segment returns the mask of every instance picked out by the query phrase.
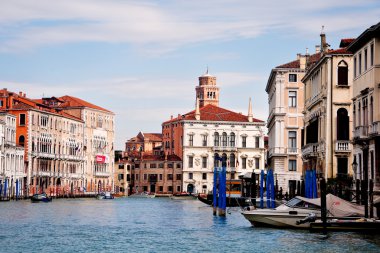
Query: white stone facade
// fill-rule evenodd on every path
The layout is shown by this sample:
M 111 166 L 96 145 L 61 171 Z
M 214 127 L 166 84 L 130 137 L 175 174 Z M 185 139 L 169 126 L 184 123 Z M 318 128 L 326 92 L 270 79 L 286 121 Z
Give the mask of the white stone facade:
M 256 170 L 264 169 L 265 164 L 264 157 L 265 152 L 264 145 L 264 132 L 265 122 L 231 122 L 225 121 L 221 122 L 213 121 L 184 121 L 183 126 L 183 190 L 196 193 L 208 193 L 212 191 L 213 183 L 214 158 L 216 153 L 220 156 L 227 155 L 227 179 L 238 179 L 238 176 Z M 233 155 L 236 159 L 233 163 Z M 219 137 L 216 137 L 218 133 Z

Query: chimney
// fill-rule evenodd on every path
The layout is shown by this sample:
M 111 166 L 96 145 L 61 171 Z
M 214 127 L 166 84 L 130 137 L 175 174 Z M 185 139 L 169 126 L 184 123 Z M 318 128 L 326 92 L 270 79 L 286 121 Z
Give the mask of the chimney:
M 306 70 L 306 62 L 307 58 L 306 60 L 307 56 L 305 55 L 300 55 L 300 60 L 299 58 L 300 65 L 300 69 L 304 70 L 305 68 Z
M 181 119 L 181 114 L 178 114 L 177 118 L 178 116 L 178 119 Z
M 173 115 L 171 115 L 170 119 L 172 120 L 173 119 Z
M 316 45 L 315 48 L 315 53 L 317 54 L 321 52 L 321 48 L 320 45 Z
M 19 96 L 22 97 L 23 96 L 21 91 L 19 91 Z
M 26 97 L 26 93 L 23 93 L 23 97 L 25 98 Z
M 299 53 L 297 53 L 297 60 L 300 60 L 301 56 L 301 54 Z
M 326 36 L 324 32 L 324 26 L 322 26 L 322 30 L 320 35 L 321 39 L 321 49 L 322 53 L 326 53 L 328 51 L 329 45 L 326 41 Z
M 252 109 L 252 105 L 251 98 L 249 98 L 249 102 L 248 115 L 248 121 L 251 122 L 253 121 Z
M 196 120 L 200 120 L 200 115 L 199 102 L 199 98 L 197 98 L 196 101 L 195 117 Z

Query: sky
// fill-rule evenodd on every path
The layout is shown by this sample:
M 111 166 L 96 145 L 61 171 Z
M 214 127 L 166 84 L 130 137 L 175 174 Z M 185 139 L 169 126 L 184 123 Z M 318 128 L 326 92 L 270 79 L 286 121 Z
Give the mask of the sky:
M 140 132 L 161 132 L 161 123 L 169 119 L 171 115 L 185 114 L 195 108 L 195 87 L 198 83 L 198 77 L 205 73 L 208 66 L 210 74 L 216 76 L 220 92 L 220 107 L 247 114 L 249 97 L 252 97 L 254 118 L 266 120 L 268 115 L 268 99 L 265 89 L 271 68 L 296 59 L 296 53 L 314 52 L 320 41 L 319 35 L 323 25 L 329 45 L 337 49 L 341 38 L 354 38 L 361 34 L 364 30 L 380 21 L 380 0 L 320 0 L 316 1 L 294 0 L 267 1 L 247 0 L 164 0 L 160 1 L 84 0 L 53 1 L 49 0 L 0 0 L 0 87 L 16 92 L 23 91 L 31 98 L 69 95 L 78 97 L 115 112 L 116 149 L 123 149 L 125 141 Z

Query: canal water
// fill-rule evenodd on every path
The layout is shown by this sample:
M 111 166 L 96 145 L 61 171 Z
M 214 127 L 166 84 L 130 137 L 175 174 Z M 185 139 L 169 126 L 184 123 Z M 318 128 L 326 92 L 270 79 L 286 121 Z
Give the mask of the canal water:
M 380 252 L 380 240 L 379 236 L 367 234 L 345 233 L 330 233 L 328 239 L 323 239 L 321 234 L 295 230 L 282 230 L 266 228 L 253 228 L 236 209 L 229 209 L 227 218 L 213 217 L 211 208 L 196 200 L 183 201 L 173 200 L 166 198 L 144 199 L 120 198 L 112 200 L 78 199 L 63 199 L 55 200 L 51 203 L 33 203 L 26 201 L 0 202 L 0 252 L 312 252 Z

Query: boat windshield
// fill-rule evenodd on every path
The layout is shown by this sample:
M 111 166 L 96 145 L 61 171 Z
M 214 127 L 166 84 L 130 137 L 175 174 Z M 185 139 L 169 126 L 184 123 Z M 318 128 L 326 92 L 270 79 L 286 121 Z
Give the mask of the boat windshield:
M 315 209 L 319 209 L 319 207 L 313 204 L 309 203 L 297 198 L 294 198 L 285 203 L 286 206 L 294 208 L 304 208 Z

